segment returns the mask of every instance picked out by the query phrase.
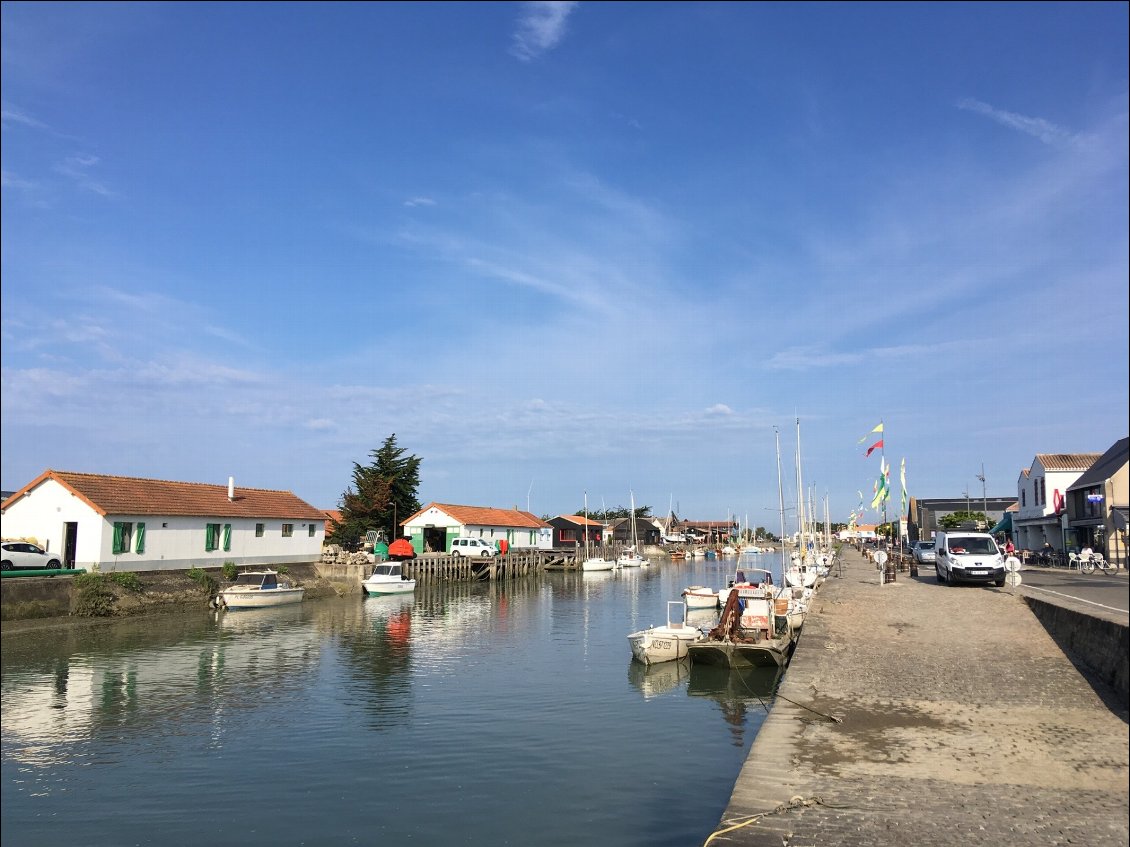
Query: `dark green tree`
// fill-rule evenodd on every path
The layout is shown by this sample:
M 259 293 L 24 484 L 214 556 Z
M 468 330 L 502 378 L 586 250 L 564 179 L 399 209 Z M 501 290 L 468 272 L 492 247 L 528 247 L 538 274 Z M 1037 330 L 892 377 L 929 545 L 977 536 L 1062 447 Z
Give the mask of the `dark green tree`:
M 383 530 L 391 542 L 400 534 L 399 523 L 420 509 L 417 494 L 421 458 L 406 454 L 407 450 L 396 445 L 396 436 L 392 433 L 380 448 L 370 452 L 371 462 L 367 467 L 354 462 L 353 485 L 343 493 L 339 505 L 343 516 L 330 538 L 333 543 L 354 544 L 370 530 Z
M 962 528 L 965 524 L 971 524 L 979 529 L 985 529 L 990 525 L 987 517 L 983 511 L 958 511 L 953 513 L 945 515 L 940 518 L 939 523 L 946 530 Z

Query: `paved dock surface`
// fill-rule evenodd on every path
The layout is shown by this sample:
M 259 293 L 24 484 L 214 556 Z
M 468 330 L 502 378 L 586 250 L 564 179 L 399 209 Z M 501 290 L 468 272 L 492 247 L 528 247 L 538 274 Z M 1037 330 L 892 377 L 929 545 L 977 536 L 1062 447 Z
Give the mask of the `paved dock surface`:
M 1100 684 L 1092 685 L 1044 630 L 1022 599 L 1007 588 L 937 585 L 932 569 L 915 578 L 900 572 L 894 584 L 880 585 L 879 571 L 851 548 L 846 548 L 842 576 L 830 578 L 820 590 L 774 707 L 756 738 L 724 816 L 708 843 L 770 847 L 807 847 L 881 845 L 1126 845 L 1130 839 L 1130 738 L 1126 705 Z

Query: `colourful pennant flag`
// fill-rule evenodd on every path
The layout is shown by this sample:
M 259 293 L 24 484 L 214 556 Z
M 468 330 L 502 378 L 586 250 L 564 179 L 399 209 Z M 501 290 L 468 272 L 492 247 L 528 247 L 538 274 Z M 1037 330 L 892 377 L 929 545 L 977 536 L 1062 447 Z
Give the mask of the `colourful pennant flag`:
M 858 444 L 863 444 L 867 440 L 869 436 L 875 433 L 883 433 L 884 429 L 884 425 L 881 421 L 879 424 L 874 427 L 871 431 L 866 434 L 859 440 Z
M 901 459 L 900 470 L 901 494 L 901 514 L 905 515 L 907 507 L 906 476 L 906 463 L 905 457 Z
M 880 439 L 869 447 L 866 452 L 865 457 L 869 457 L 874 450 L 884 447 L 884 440 Z

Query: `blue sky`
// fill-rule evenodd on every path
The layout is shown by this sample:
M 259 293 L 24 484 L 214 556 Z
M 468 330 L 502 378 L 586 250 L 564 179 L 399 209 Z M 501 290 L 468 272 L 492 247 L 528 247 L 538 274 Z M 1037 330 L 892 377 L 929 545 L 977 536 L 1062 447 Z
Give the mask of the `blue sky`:
M 920 497 L 977 495 L 1009 496 L 1036 452 L 1101 452 L 1128 432 L 1128 8 L 1125 3 L 883 4 L 601 3 L 35 4 L 3 3 L 2 481 L 13 490 L 48 468 L 290 489 L 316 506 L 333 507 L 360 462 L 390 434 L 422 460 L 420 499 L 557 513 L 630 501 L 704 521 L 729 515 L 777 529 L 776 426 L 780 431 L 786 503 L 795 502 L 796 416 L 800 418 L 805 483 L 839 520 L 870 493 L 879 465 L 857 442 L 882 420 L 898 505 L 898 463 L 905 457 L 909 492 Z

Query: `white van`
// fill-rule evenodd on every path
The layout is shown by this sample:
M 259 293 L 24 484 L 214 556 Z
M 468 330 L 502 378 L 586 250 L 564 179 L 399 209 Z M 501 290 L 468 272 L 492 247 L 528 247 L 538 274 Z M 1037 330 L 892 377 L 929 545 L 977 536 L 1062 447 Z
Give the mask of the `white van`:
M 452 540 L 451 553 L 454 556 L 487 557 L 495 555 L 496 551 L 493 544 L 481 538 L 469 537 L 458 537 Z
M 1004 558 L 993 537 L 989 533 L 955 530 L 936 533 L 934 562 L 938 582 L 951 585 L 961 582 L 985 583 L 993 582 L 999 587 L 1005 584 Z

